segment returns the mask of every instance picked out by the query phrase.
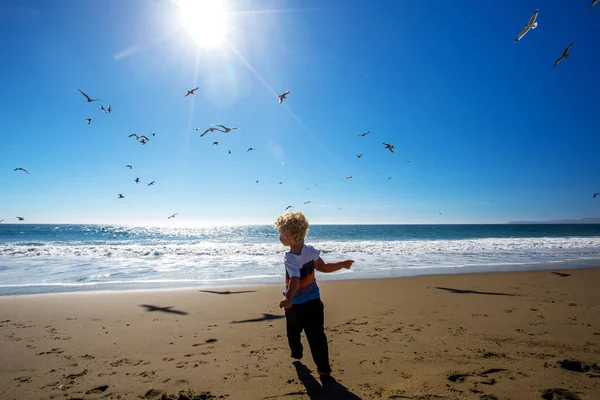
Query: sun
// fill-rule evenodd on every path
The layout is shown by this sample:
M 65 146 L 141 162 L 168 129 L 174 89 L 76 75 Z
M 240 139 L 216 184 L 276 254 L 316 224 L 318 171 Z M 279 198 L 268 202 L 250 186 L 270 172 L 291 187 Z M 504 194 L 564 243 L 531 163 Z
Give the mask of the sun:
M 181 18 L 185 27 L 190 35 L 200 47 L 207 48 L 214 48 L 219 46 L 224 42 L 226 37 L 227 15 L 223 0 L 182 0 L 177 3 L 180 8 Z

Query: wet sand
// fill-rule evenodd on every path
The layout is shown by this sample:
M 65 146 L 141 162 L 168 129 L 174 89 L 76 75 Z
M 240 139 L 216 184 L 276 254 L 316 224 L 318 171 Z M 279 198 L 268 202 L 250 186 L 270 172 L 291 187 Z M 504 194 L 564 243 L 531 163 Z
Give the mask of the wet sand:
M 409 278 L 320 282 L 333 372 L 332 379 L 320 382 L 306 342 L 304 359 L 296 363 L 289 357 L 282 309 L 277 309 L 283 285 L 247 287 L 37 295 L 0 297 L 0 399 L 159 399 L 163 398 L 294 399 L 600 399 L 600 269 L 427 276 Z

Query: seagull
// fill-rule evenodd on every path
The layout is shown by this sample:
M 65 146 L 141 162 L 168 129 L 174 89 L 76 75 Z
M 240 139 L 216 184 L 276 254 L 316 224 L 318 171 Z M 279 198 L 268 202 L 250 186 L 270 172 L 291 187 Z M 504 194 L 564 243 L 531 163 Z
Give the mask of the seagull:
M 284 183 L 281 181 L 279 182 L 277 183 L 281 185 Z
M 254 183 L 258 184 L 259 182 L 259 180 L 255 180 L 257 181 Z
M 367 131 L 367 132 L 360 134 L 357 136 L 363 137 L 371 133 L 369 132 L 371 131 Z
M 176 213 L 168 217 L 168 219 L 175 218 L 178 213 Z
M 78 87 L 78 89 L 82 95 L 84 95 L 86 98 L 88 103 L 89 103 L 100 100 L 100 99 L 95 98 L 91 98 L 85 93 L 80 89 Z
M 219 143 L 220 142 L 217 141 L 213 142 L 213 145 L 218 145 Z
M 345 180 L 350 179 L 353 177 L 351 176 L 346 176 L 346 177 L 342 179 L 342 181 Z
M 534 29 L 538 26 L 538 22 L 536 21 L 538 14 L 539 10 L 536 10 L 530 19 L 528 23 L 524 26 L 523 30 L 519 33 L 518 37 L 514 40 L 515 43 L 522 39 L 525 35 L 530 29 Z
M 220 131 L 219 129 L 214 127 L 211 127 L 207 129 L 200 135 L 202 137 L 208 133 L 208 132 L 219 131 Z M 195 130 L 199 131 L 201 129 L 199 128 L 195 128 Z
M 107 113 L 107 110 L 103 107 L 105 106 L 101 105 L 101 111 L 104 111 L 102 112 Z
M 143 135 L 141 136 L 139 136 L 139 138 L 144 140 L 149 141 L 149 138 L 147 136 Z
M 303 203 L 306 204 L 304 205 L 309 204 L 311 203 L 311 201 L 307 201 Z
M 17 168 L 15 168 L 14 171 L 22 171 L 26 173 L 26 174 L 30 174 L 29 173 L 26 169 L 19 167 Z
M 560 57 L 556 60 L 554 64 L 554 69 L 560 62 L 560 61 L 569 57 L 569 50 L 573 43 L 570 43 L 565 49 Z
M 86 122 L 87 120 L 88 125 L 91 124 L 92 120 L 91 118 L 85 118 Z
M 228 154 L 232 154 L 230 149 L 229 151 L 228 149 Z
M 393 153 L 394 153 L 394 146 L 390 144 L 383 142 L 383 145 Z
M 414 161 L 411 159 L 409 159 L 404 161 L 407 163 L 410 163 Z
M 593 0 L 589 7 L 590 8 L 594 7 L 598 2 L 600 0 Z
M 132 169 L 132 165 L 128 165 L 130 164 L 126 165 L 126 168 Z
M 20 221 L 24 221 L 25 219 L 26 218 L 22 217 L 17 216 L 16 218 Z
M 140 182 L 140 178 L 136 178 L 135 181 L 136 184 L 139 184 Z
M 288 205 L 284 211 L 287 211 L 289 209 L 295 207 L 291 205 L 289 207 Z
M 357 154 L 357 158 L 361 159 L 363 154 L 362 153 L 358 155 Z
M 199 89 L 199 87 L 196 87 L 196 88 L 189 90 L 188 90 L 184 96 L 185 97 L 189 96 L 190 95 L 195 95 L 195 91 Z
M 136 139 L 134 140 L 139 140 L 139 136 L 138 135 L 134 133 L 134 134 L 129 135 L 128 137 L 131 137 L 129 138 L 133 137 Z
M 597 196 L 598 194 L 599 196 L 600 192 L 596 192 L 598 193 L 594 193 L 593 196 L 595 199 Z
M 388 181 L 392 179 L 392 177 L 388 177 L 387 180 Z
M 310 189 L 318 186 L 318 184 L 315 184 L 307 188 L 307 190 L 311 190 Z
M 336 209 L 339 211 L 340 211 L 343 209 L 341 208 Z
M 283 100 L 287 98 L 286 97 L 290 92 L 290 90 L 288 90 L 283 93 L 279 95 L 278 94 L 279 104 L 282 104 Z
M 1 219 L 0 222 L 1 223 L 5 220 L 3 219 Z
M 143 145 L 145 145 L 147 142 L 147 140 L 145 139 L 143 139 L 139 142 Z
M 153 132 L 151 133 L 153 137 L 157 135 L 155 134 L 157 133 Z
M 230 128 L 223 125 L 217 124 L 216 126 L 220 127 L 224 129 L 223 133 L 228 133 L 233 130 L 238 130 L 241 128 L 234 127 Z
M 255 148 L 251 148 L 251 147 L 247 149 L 247 152 L 255 150 L 253 149 Z
M 150 186 L 154 185 L 155 181 L 153 181 L 151 182 L 146 186 Z
M 126 197 L 122 194 L 118 194 L 118 198 L 120 199 L 124 199 Z
M 108 106 L 107 112 L 109 115 L 112 111 L 110 103 Z

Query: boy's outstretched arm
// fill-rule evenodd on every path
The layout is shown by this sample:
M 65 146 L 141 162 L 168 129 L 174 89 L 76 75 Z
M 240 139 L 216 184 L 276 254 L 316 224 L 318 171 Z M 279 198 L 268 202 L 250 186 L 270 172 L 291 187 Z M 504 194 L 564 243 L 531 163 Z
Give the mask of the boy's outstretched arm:
M 314 263 L 315 269 L 321 272 L 325 273 L 329 273 L 337 271 L 343 268 L 349 269 L 355 261 L 351 260 L 347 260 L 339 262 L 331 263 L 326 263 L 319 257 Z

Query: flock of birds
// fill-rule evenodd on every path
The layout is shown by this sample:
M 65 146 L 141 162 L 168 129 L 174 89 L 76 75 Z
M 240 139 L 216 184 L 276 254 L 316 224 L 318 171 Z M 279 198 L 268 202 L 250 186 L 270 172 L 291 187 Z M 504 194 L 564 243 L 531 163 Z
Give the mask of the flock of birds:
M 538 28 L 538 19 L 539 8 L 533 14 L 513 42 L 518 43 L 529 31 Z M 200 137 L 204 137 L 207 133 L 212 132 L 228 133 L 235 130 L 241 129 L 237 127 L 230 127 L 220 124 L 215 124 L 204 130 Z M 149 136 L 132 133 L 129 137 L 134 139 L 143 145 L 147 144 L 150 140 Z M 554 62 L 554 69 L 562 60 L 569 58 L 569 51 L 573 44 L 571 42 L 564 50 L 558 59 Z M 93 103 L 102 100 L 98 98 L 93 98 L 78 88 L 79 92 L 85 97 L 88 103 Z M 277 96 L 279 104 L 283 103 L 292 90 L 287 90 Z M 200 87 L 197 86 L 186 91 L 184 97 L 193 96 Z M 106 114 L 112 114 L 112 108 L 109 103 L 106 109 L 101 103 L 100 110 Z M 394 154 L 394 145 L 384 142 L 383 143 L 384 148 Z M 22 167 L 18 167 L 13 171 L 21 171 L 29 175 L 29 171 Z M 590 9 L 597 5 L 600 0 L 593 0 L 589 6 Z M 360 137 L 364 137 L 370 134 L 372 131 L 367 131 L 358 135 Z M 92 123 L 92 118 L 88 117 L 84 119 L 88 125 Z M 166 219 L 174 219 L 179 213 L 174 213 Z M 352 179 L 351 174 L 341 179 L 343 181 Z M 26 219 L 21 216 L 16 216 L 17 221 L 23 221 Z M 124 194 L 120 193 L 117 196 L 118 199 L 125 199 Z M 319 184 L 314 184 L 306 189 L 308 190 L 315 188 Z M 151 181 L 146 186 L 153 186 L 157 181 Z M 245 153 L 256 150 L 250 146 Z M 600 192 L 595 192 L 592 197 L 596 199 Z M 135 178 L 134 182 L 138 184 L 141 182 L 139 178 Z M 286 211 L 294 207 L 292 204 L 285 208 Z M 132 165 L 128 164 L 125 168 L 133 169 Z M 411 163 L 413 159 L 407 159 L 405 163 Z M 357 154 L 357 158 L 361 159 L 363 154 Z M 304 201 L 305 205 L 311 204 L 311 201 Z M 219 141 L 214 141 L 212 145 L 218 145 Z M 152 132 L 151 137 L 157 136 L 155 132 Z M 201 128 L 195 128 L 196 132 L 202 130 Z M 279 180 L 278 184 L 282 185 L 284 183 Z M 5 219 L 0 219 L 1 224 Z M 227 152 L 231 155 L 231 149 Z M 388 182 L 392 177 L 387 178 Z M 256 180 L 257 185 L 260 180 Z M 337 210 L 341 211 L 342 207 Z

